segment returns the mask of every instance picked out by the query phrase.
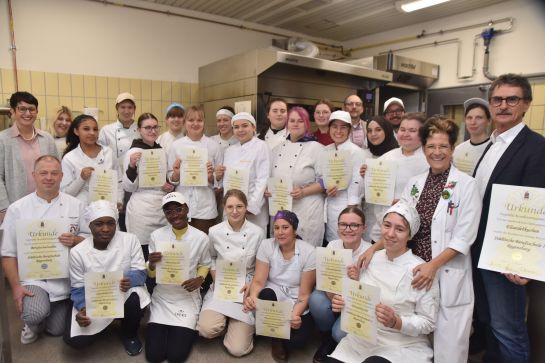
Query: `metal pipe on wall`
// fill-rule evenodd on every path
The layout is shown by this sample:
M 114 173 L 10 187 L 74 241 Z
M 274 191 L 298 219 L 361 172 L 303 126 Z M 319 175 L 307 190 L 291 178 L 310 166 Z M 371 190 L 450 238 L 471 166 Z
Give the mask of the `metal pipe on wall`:
M 15 90 L 18 91 L 18 76 L 17 72 L 16 47 L 15 42 L 14 21 L 12 9 L 12 4 L 11 0 L 7 0 L 8 10 L 9 21 L 10 39 L 10 50 L 12 53 L 12 59 L 14 76 L 14 80 Z

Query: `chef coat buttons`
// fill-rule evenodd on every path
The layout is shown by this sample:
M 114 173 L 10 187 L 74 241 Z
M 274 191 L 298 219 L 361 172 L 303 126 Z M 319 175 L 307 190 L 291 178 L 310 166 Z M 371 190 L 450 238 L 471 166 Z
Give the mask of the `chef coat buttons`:
M 448 273 L 450 271 L 447 269 L 445 269 L 445 272 Z
M 297 154 L 295 154 L 294 157 L 297 157 Z
M 432 242 L 437 243 L 437 241 L 435 240 Z

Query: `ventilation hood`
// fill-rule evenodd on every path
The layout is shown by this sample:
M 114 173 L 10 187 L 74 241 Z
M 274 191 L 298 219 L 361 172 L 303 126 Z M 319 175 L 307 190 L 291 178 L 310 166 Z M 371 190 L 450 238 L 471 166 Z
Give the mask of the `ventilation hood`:
M 388 53 L 373 57 L 373 68 L 379 70 L 391 72 L 393 76 L 392 82 L 388 86 L 397 86 L 406 88 L 410 88 L 414 87 L 420 89 L 427 89 L 439 78 L 439 65 L 429 63 L 422 61 L 390 53 Z

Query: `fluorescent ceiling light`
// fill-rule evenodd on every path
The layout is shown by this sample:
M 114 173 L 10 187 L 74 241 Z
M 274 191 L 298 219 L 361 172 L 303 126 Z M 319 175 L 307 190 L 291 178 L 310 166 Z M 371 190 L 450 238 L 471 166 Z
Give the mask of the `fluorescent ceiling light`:
M 451 0 L 408 0 L 410 1 L 405 0 L 395 2 L 396 8 L 404 12 L 411 12 L 423 9 L 429 7 L 444 3 Z

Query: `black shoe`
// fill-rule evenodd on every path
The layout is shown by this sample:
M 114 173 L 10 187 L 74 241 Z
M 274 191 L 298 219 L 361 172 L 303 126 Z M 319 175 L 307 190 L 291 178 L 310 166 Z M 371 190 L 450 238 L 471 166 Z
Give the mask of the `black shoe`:
M 321 344 L 314 355 L 313 359 L 313 363 L 321 363 L 325 361 L 328 355 L 332 353 L 336 347 L 337 344 L 332 337 L 330 332 L 322 333 L 322 340 Z
M 142 352 L 143 348 L 143 346 L 139 338 L 138 337 L 135 337 L 131 338 L 123 338 L 122 340 L 124 347 L 126 351 L 129 356 L 135 356 Z

